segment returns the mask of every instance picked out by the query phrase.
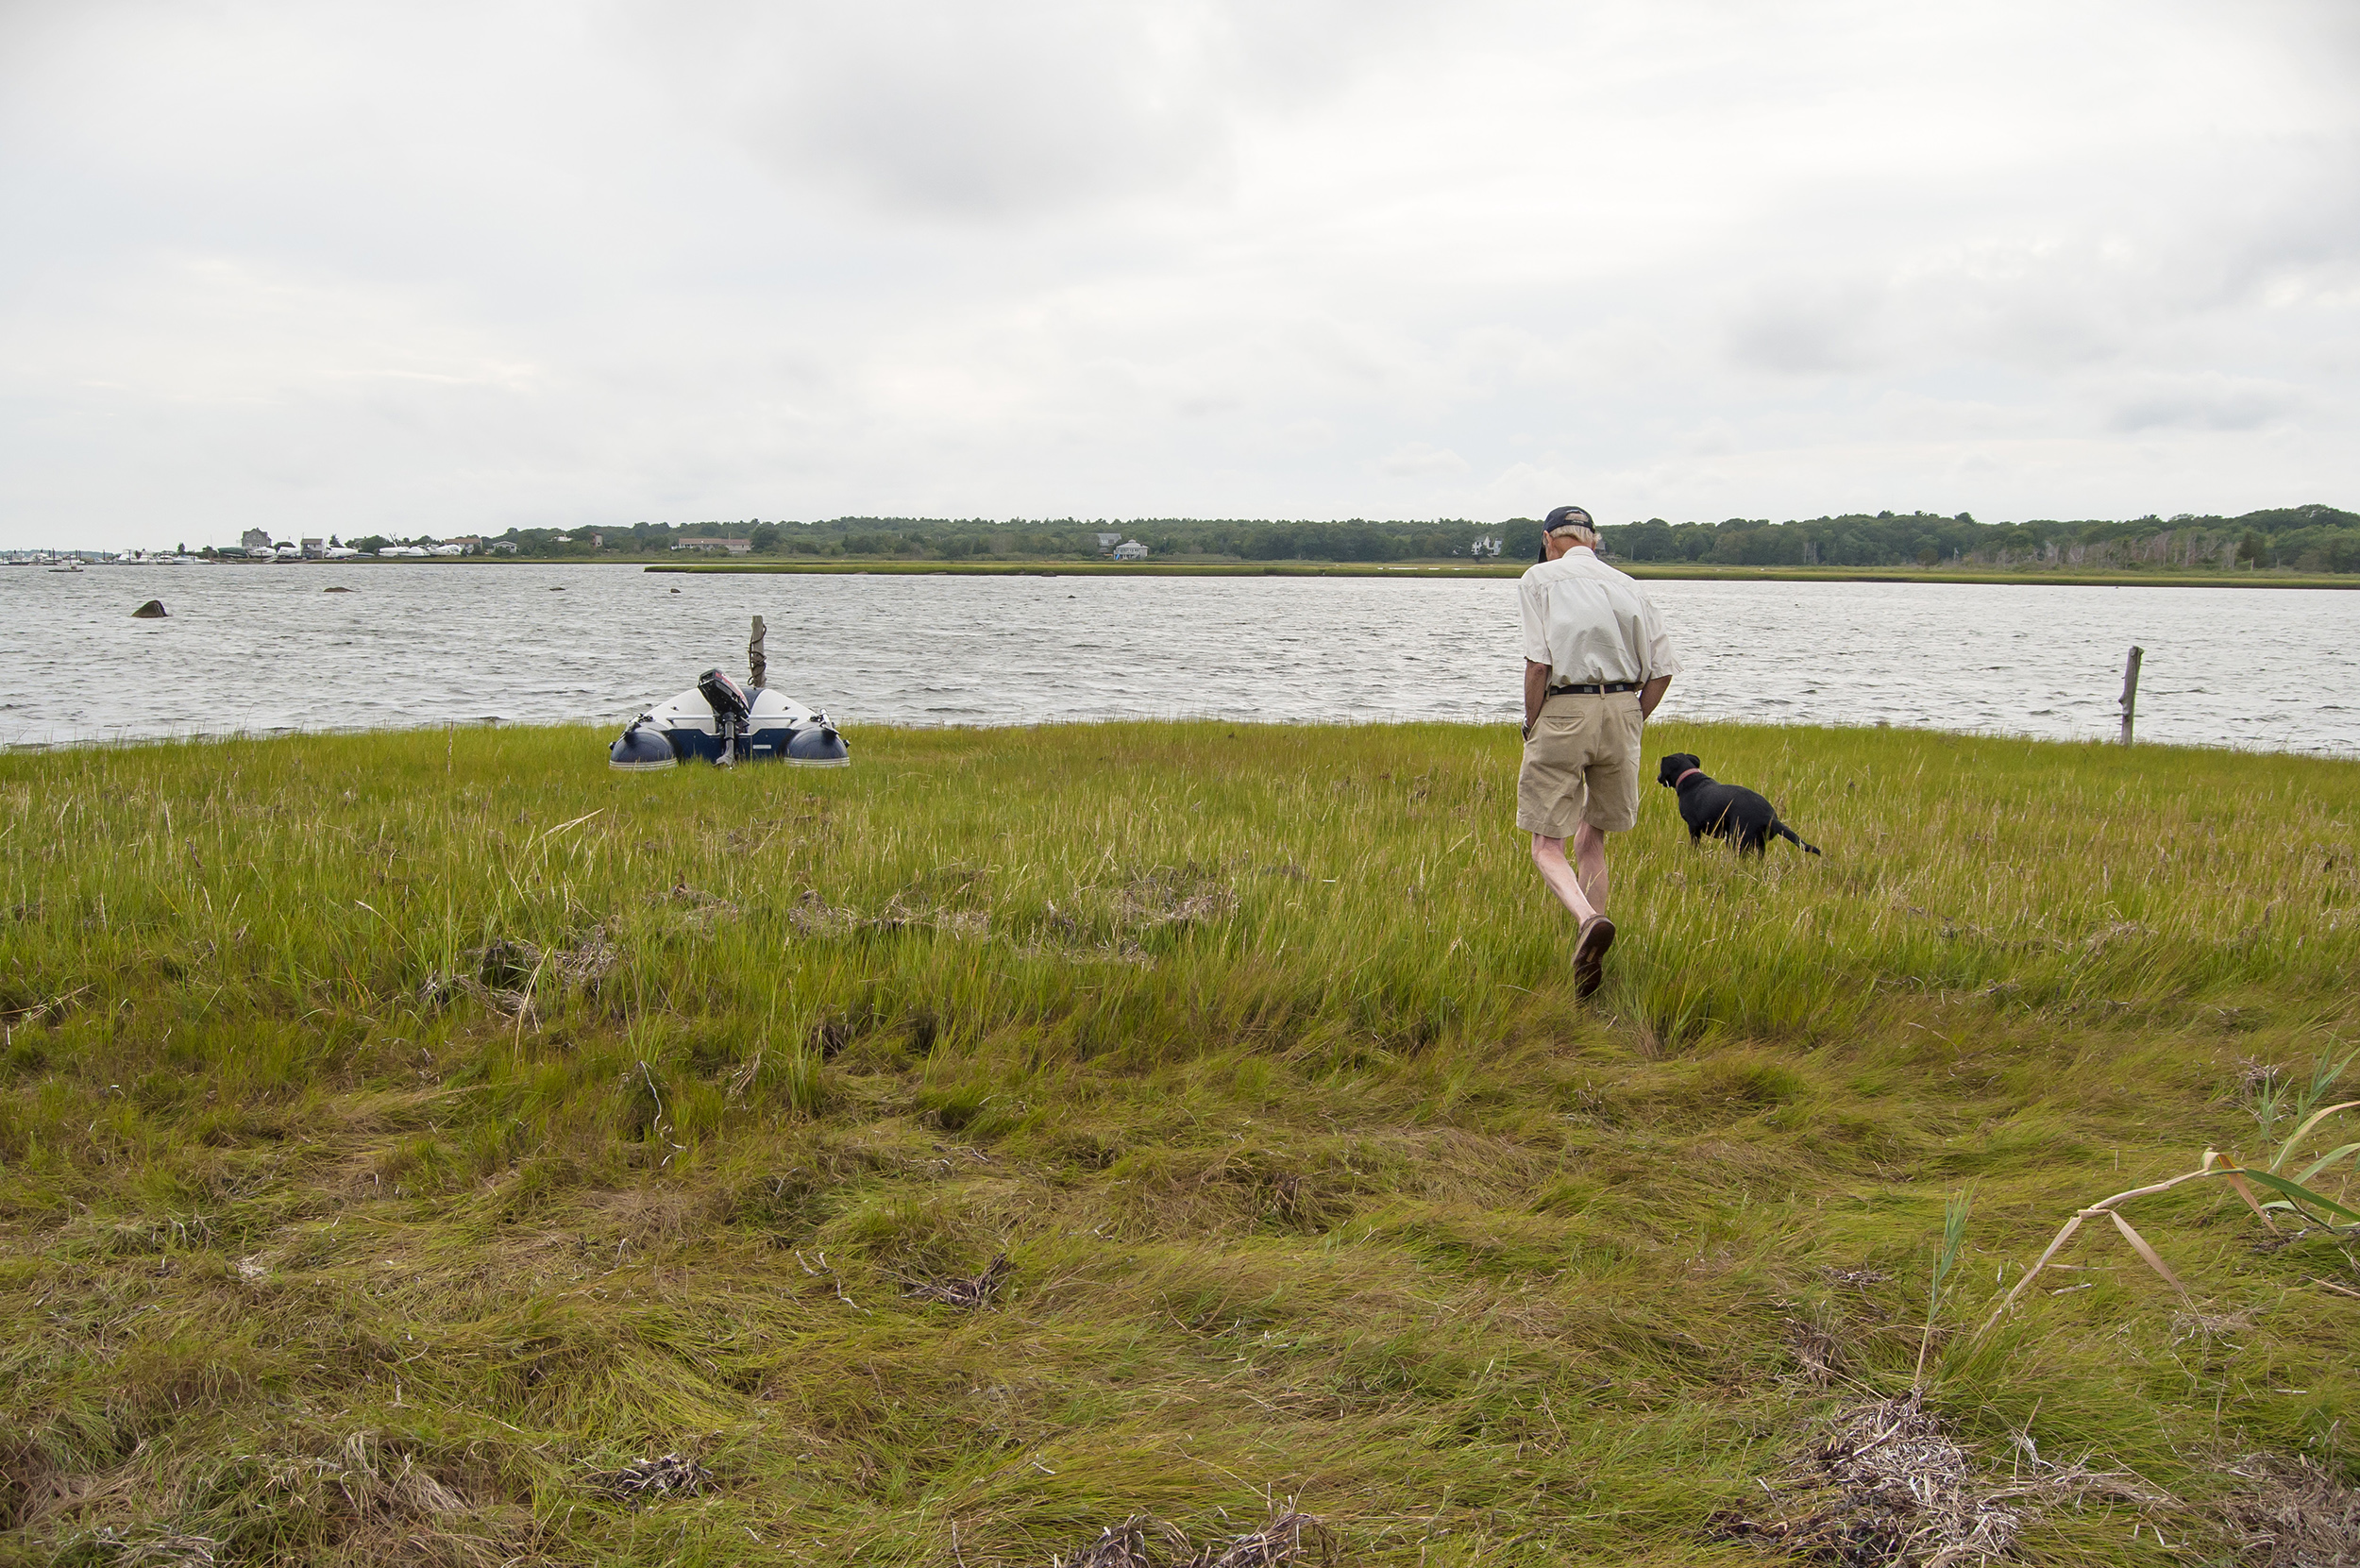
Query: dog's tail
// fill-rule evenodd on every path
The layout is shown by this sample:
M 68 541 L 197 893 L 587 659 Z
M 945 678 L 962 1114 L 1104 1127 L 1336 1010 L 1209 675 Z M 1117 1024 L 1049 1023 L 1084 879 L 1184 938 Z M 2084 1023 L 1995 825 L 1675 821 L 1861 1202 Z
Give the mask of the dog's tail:
M 1814 856 L 1823 853 L 1820 850 L 1801 839 L 1791 827 L 1780 821 L 1774 824 L 1773 833 L 1797 845 L 1805 851 Z

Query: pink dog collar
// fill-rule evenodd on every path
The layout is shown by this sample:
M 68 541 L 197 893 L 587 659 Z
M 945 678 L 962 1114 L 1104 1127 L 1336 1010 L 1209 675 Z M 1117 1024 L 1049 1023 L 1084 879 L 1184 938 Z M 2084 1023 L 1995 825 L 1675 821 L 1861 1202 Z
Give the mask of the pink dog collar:
M 1702 773 L 1701 767 L 1692 767 L 1679 774 L 1673 782 L 1673 787 L 1677 788 L 1689 777 Z

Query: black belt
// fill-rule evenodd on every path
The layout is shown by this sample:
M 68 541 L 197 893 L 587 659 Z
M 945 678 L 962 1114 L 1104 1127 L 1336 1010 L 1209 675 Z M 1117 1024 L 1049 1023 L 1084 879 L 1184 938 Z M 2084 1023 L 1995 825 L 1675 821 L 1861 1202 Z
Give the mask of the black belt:
M 1644 683 L 1638 682 L 1605 682 L 1607 683 L 1566 683 L 1550 685 L 1545 695 L 1552 696 L 1568 694 L 1580 695 L 1602 695 L 1639 691 Z

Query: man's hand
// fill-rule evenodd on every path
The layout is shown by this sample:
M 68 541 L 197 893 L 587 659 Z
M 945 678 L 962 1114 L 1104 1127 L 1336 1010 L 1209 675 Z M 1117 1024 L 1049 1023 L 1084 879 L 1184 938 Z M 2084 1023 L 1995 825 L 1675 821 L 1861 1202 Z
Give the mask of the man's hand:
M 1524 688 L 1524 716 L 1523 732 L 1525 738 L 1528 738 L 1544 704 L 1552 669 L 1550 665 L 1531 661 L 1527 659 L 1526 663 Z
M 1660 701 L 1673 678 L 1667 675 L 1654 678 L 1644 683 L 1639 695 L 1643 719 L 1650 716 Z

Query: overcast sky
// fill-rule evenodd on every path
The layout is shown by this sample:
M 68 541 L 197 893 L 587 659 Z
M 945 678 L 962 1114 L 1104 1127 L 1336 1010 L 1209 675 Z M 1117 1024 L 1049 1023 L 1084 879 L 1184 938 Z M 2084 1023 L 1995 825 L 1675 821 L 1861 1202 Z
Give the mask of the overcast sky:
M 0 3 L 0 545 L 225 543 L 256 523 L 282 535 L 827 515 L 1505 517 L 1577 500 L 1610 522 L 1924 508 L 1993 519 L 2224 512 L 2316 500 L 2360 505 L 2360 4 L 1985 0 L 1973 4 L 1417 0 L 531 4 Z

